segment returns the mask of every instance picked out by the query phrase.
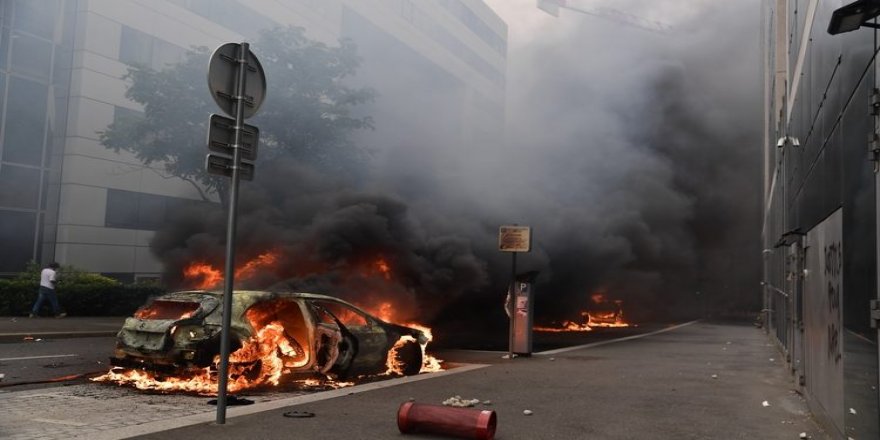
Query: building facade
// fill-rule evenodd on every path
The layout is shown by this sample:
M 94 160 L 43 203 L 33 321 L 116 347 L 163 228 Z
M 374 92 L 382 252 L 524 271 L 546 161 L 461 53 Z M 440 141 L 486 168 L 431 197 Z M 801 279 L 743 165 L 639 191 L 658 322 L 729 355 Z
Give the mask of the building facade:
M 784 354 L 792 375 L 792 380 L 806 398 L 814 415 L 834 438 L 880 439 L 878 396 L 877 263 L 877 187 L 880 96 L 875 55 L 880 47 L 875 30 L 866 28 L 832 36 L 828 31 L 833 11 L 851 1 L 787 0 L 764 0 L 765 92 L 763 274 L 765 328 Z
M 202 201 L 198 191 L 186 182 L 164 175 L 161 165 L 146 166 L 131 154 L 113 152 L 102 145 L 98 134 L 120 114 L 143 110 L 125 97 L 127 65 L 138 62 L 159 70 L 179 61 L 191 47 L 214 47 L 227 42 L 252 41 L 261 30 L 283 25 L 304 27 L 307 37 L 333 45 L 342 37 L 354 40 L 364 61 L 355 81 L 376 89 L 380 97 L 370 111 L 376 113 L 377 129 L 357 141 L 407 144 L 406 134 L 398 134 L 399 127 L 418 127 L 421 133 L 441 132 L 460 148 L 502 140 L 506 57 L 506 25 L 480 0 L 447 0 L 424 2 L 409 0 L 21 0 L 1 0 L 0 5 L 0 189 L 0 276 L 23 270 L 28 261 L 55 261 L 126 280 L 157 277 L 162 265 L 150 254 L 149 241 L 174 205 Z M 426 90 L 422 100 L 454 110 L 436 118 L 423 118 L 425 102 L 413 103 L 412 90 Z M 391 61 L 399 78 L 387 78 Z

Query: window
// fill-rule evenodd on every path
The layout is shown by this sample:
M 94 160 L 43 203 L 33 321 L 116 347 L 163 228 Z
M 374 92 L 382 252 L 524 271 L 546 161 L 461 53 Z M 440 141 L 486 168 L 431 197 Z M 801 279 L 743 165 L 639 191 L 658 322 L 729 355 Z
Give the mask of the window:
M 127 26 L 123 26 L 121 39 L 119 59 L 128 64 L 136 64 L 146 66 L 150 66 L 152 59 L 152 42 L 153 38 L 148 35 Z
M 46 85 L 17 77 L 10 77 L 7 107 L 16 110 L 7 112 L 2 157 L 4 161 L 39 166 L 42 160 L 45 130 L 48 89 Z
M 137 220 L 138 212 L 138 206 L 137 193 L 125 191 L 110 189 L 107 194 L 107 200 L 105 216 L 105 226 L 112 227 L 130 229 L 137 229 L 138 224 Z
M 343 304 L 334 302 L 324 301 L 317 301 L 316 304 L 325 309 L 338 319 L 344 326 L 368 326 L 369 323 L 366 317 L 356 310 Z
M 0 206 L 6 207 L 26 209 L 36 209 L 38 205 L 38 200 L 40 185 L 40 170 L 36 168 L 30 168 L 6 164 L 0 165 Z
M 183 57 L 186 51 L 180 47 L 127 26 L 122 26 L 119 60 L 125 63 L 151 67 L 155 69 L 164 69 L 167 65 L 178 63 Z
M 12 40 L 12 62 L 11 66 L 13 71 L 37 79 L 46 80 L 50 77 L 52 54 L 52 44 L 48 41 L 29 36 L 22 34 L 14 34 Z
M 52 39 L 54 32 L 55 24 L 58 8 L 58 0 L 41 0 L 37 1 L 29 0 L 17 0 L 15 3 L 15 27 L 19 29 L 47 39 Z
M 197 204 L 206 205 L 208 202 L 129 191 L 114 189 L 108 189 L 105 217 L 105 226 L 114 228 L 148 230 L 157 230 L 166 222 L 170 214 L 184 205 L 190 205 Z
M 34 259 L 34 246 L 36 227 L 36 213 L 0 210 L 0 222 L 3 226 L 0 230 L 0 241 L 4 250 L 0 254 L 0 272 L 15 272 L 22 271 L 28 261 Z
M 8 59 L 7 61 L 9 51 L 10 37 L 11 36 L 9 27 L 3 26 L 0 30 L 0 69 L 7 70 Z M 1 3 L 0 7 L 2 7 Z

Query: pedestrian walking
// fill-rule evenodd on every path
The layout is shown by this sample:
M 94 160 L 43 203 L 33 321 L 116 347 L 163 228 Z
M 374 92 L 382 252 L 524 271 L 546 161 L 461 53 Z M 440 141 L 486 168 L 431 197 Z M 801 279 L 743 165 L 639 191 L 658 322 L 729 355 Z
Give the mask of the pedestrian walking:
M 57 297 L 56 293 L 57 271 L 60 266 L 57 262 L 53 262 L 41 271 L 38 298 L 33 307 L 29 317 L 32 318 L 38 315 L 42 305 L 46 300 L 50 303 L 54 315 L 58 318 L 66 317 L 66 313 L 62 312 Z

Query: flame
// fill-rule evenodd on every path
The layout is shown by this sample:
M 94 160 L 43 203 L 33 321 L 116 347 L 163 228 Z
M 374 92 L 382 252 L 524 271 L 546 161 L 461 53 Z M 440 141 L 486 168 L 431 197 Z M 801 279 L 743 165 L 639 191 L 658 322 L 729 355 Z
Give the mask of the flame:
M 373 314 L 384 321 L 391 322 L 394 312 L 393 305 L 389 302 L 382 302 L 379 307 L 378 310 L 374 311 Z
M 231 393 L 266 386 L 278 386 L 290 370 L 309 364 L 308 354 L 286 330 L 282 311 L 272 307 L 250 308 L 245 314 L 257 333 L 242 343 L 242 347 L 230 354 L 227 391 Z M 105 374 L 90 380 L 134 386 L 139 389 L 166 392 L 186 392 L 204 395 L 216 395 L 218 390 L 217 369 L 221 357 L 216 355 L 211 366 L 189 372 L 178 377 L 166 376 L 148 371 L 114 368 Z M 442 361 L 427 353 L 426 348 L 433 338 L 430 328 L 416 323 L 401 324 L 419 330 L 425 335 L 424 339 L 406 335 L 400 338 L 389 351 L 386 361 L 387 370 L 384 374 L 402 374 L 404 368 L 397 359 L 397 351 L 406 344 L 413 342 L 419 343 L 423 360 L 419 373 L 442 371 Z M 194 262 L 184 269 L 184 277 L 200 289 L 211 289 L 223 282 L 223 273 L 206 262 Z M 243 280 L 256 276 L 261 269 L 269 268 L 277 263 L 279 255 L 278 251 L 269 251 L 247 262 L 235 270 L 235 278 Z M 160 304 L 152 309 L 139 310 L 135 316 L 145 319 L 156 319 L 161 315 L 168 315 L 168 319 L 184 319 L 195 314 L 196 310 L 174 309 L 175 305 Z M 354 382 L 337 382 L 328 378 L 322 379 L 289 380 L 285 382 L 308 388 L 338 388 L 352 386 Z M 395 312 L 393 302 L 380 302 L 373 314 L 384 321 L 393 323 Z M 380 257 L 374 263 L 375 269 L 387 280 L 391 280 L 391 269 L 387 261 Z M 344 322 L 344 317 L 338 317 Z
M 587 324 L 579 324 L 575 322 L 569 321 L 564 321 L 561 327 L 552 327 L 534 326 L 533 329 L 534 331 L 543 332 L 585 332 L 594 330 Z
M 604 293 L 595 293 L 590 296 L 591 301 L 598 306 L 604 306 L 604 310 L 590 310 L 581 312 L 581 316 L 584 317 L 584 322 L 580 323 L 569 321 L 564 321 L 561 326 L 554 327 L 544 326 L 534 326 L 532 331 L 545 332 L 583 332 L 590 331 L 598 327 L 628 327 L 631 325 L 625 321 L 623 317 L 622 300 L 618 300 L 608 301 Z M 613 311 L 607 308 L 613 303 Z
M 387 262 L 380 256 L 374 264 L 376 268 L 383 276 L 387 280 L 391 280 L 391 269 Z
M 200 261 L 192 263 L 184 269 L 183 273 L 186 280 L 194 283 L 194 288 L 199 289 L 210 289 L 219 286 L 224 280 L 223 272 L 215 268 L 208 263 Z M 268 251 L 250 260 L 235 270 L 234 275 L 237 280 L 246 280 L 254 277 L 262 269 L 270 268 L 275 265 L 279 258 L 279 251 Z
M 188 280 L 198 280 L 194 286 L 197 289 L 209 289 L 218 285 L 222 282 L 223 278 L 221 271 L 213 268 L 210 264 L 202 262 L 194 262 L 184 269 L 184 277 Z
M 421 349 L 423 361 L 419 373 L 426 373 L 442 371 L 442 361 L 432 355 L 427 353 L 427 346 L 433 339 L 433 335 L 430 328 L 415 322 L 408 322 L 400 325 L 418 330 L 426 337 L 424 342 L 418 341 L 413 337 L 409 335 L 405 335 L 400 338 L 389 351 L 386 361 L 387 371 L 383 374 L 403 374 L 403 367 L 397 359 L 397 351 L 408 342 L 418 342 Z M 370 311 L 370 312 L 384 321 L 394 323 L 394 309 L 392 303 L 388 302 L 382 302 L 378 307 Z

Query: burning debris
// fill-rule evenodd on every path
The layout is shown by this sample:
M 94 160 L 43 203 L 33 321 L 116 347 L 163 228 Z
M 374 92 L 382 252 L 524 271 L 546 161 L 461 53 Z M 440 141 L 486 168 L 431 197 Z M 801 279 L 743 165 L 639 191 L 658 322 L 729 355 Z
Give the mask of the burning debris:
M 559 325 L 553 326 L 534 326 L 533 330 L 539 332 L 587 332 L 599 327 L 628 327 L 631 325 L 624 320 L 623 315 L 622 300 L 608 300 L 604 293 L 596 293 L 591 296 L 591 306 L 589 310 L 582 311 L 580 314 L 584 322 L 564 321 Z

